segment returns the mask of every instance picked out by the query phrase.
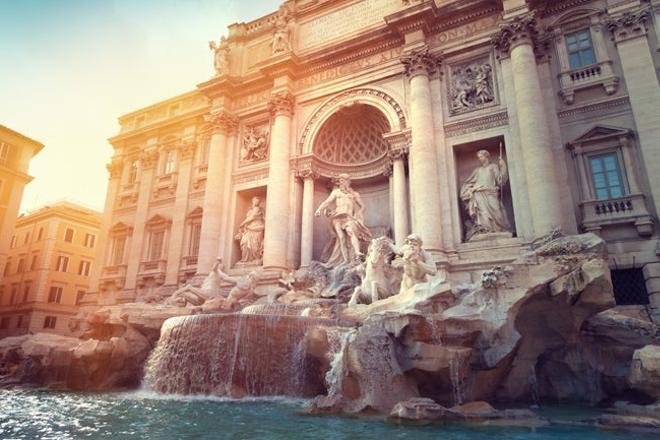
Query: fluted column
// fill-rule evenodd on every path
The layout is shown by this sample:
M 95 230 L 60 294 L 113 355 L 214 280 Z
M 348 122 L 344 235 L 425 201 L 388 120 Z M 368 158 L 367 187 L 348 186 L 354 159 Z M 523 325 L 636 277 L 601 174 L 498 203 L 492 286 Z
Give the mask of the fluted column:
M 235 132 L 237 125 L 237 119 L 224 111 L 218 111 L 205 116 L 205 120 L 213 126 L 213 132 L 209 148 L 208 165 L 203 206 L 203 213 L 200 237 L 200 244 L 197 268 L 197 275 L 205 275 L 209 273 L 217 257 L 219 241 L 221 230 L 222 216 L 229 214 L 222 212 L 223 195 L 225 190 L 224 180 L 228 140 Z
M 391 187 L 393 203 L 394 236 L 396 244 L 400 246 L 404 244 L 405 239 L 409 233 L 408 210 L 408 204 L 407 189 L 405 171 L 405 157 L 406 151 L 400 148 L 390 150 L 389 155 L 392 165 L 392 172 Z
M 273 96 L 270 101 L 269 108 L 273 117 L 273 123 L 271 131 L 271 141 L 265 224 L 264 250 L 263 263 L 264 269 L 271 269 L 282 270 L 287 268 L 287 259 L 290 206 L 289 201 L 291 176 L 290 169 L 291 120 L 293 111 L 294 100 L 291 94 L 284 92 Z
M 410 121 L 412 138 L 409 157 L 410 175 L 410 183 L 412 187 L 412 201 L 414 216 L 413 221 L 414 231 L 421 236 L 425 247 L 436 250 L 440 249 L 442 244 L 441 227 L 441 217 L 437 153 L 429 76 L 437 71 L 438 60 L 429 53 L 427 47 L 406 53 L 402 58 L 410 84 Z
M 130 244 L 127 263 L 125 290 L 132 292 L 136 287 L 136 281 L 137 275 L 141 261 L 144 237 L 145 233 L 145 224 L 147 220 L 149 204 L 151 197 L 152 182 L 154 175 L 154 169 L 158 161 L 159 154 L 156 148 L 152 147 L 142 152 L 140 156 L 140 178 L 137 203 L 134 220 L 134 232 Z M 129 300 L 131 295 L 125 295 L 129 297 L 123 300 Z
M 179 146 L 178 151 L 179 162 L 178 167 L 177 184 L 170 237 L 170 242 L 168 248 L 166 273 L 165 282 L 166 285 L 176 285 L 178 282 L 178 272 L 181 262 L 184 240 L 186 234 L 185 227 L 186 218 L 188 213 L 188 202 L 192 169 L 193 165 L 193 158 L 196 146 L 195 142 L 191 141 L 182 141 Z
M 94 264 L 92 266 L 92 272 L 89 289 L 90 294 L 98 292 L 99 286 L 99 282 L 103 269 L 106 264 L 106 250 L 110 240 L 108 237 L 113 215 L 114 207 L 121 182 L 122 173 L 124 166 L 121 160 L 113 160 L 107 167 L 109 174 L 109 179 L 101 224 L 98 237 L 97 238 Z
M 314 196 L 315 179 L 319 177 L 312 169 L 304 169 L 297 173 L 298 177 L 303 180 L 303 193 L 301 223 L 301 261 L 300 266 L 305 267 L 309 265 L 312 260 L 313 254 Z
M 536 236 L 550 232 L 553 228 L 561 226 L 562 222 L 561 200 L 557 181 L 554 157 L 552 149 L 552 138 L 543 104 L 544 100 L 536 62 L 534 46 L 537 36 L 535 19 L 531 15 L 510 20 L 494 38 L 494 44 L 505 56 L 509 54 L 511 61 L 515 101 L 519 124 L 519 128 L 531 215 L 534 232 Z

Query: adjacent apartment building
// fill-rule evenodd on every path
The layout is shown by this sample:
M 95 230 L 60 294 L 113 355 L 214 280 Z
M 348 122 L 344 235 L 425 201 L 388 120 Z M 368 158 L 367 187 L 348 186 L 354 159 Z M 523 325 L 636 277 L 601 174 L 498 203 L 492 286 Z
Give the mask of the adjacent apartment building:
M 0 338 L 28 333 L 49 332 L 67 335 L 69 318 L 78 312 L 80 302 L 89 286 L 96 248 L 101 244 L 99 235 L 101 213 L 67 201 L 51 204 L 19 217 L 9 240 L 9 251 L 0 282 Z
M 25 185 L 31 181 L 32 177 L 27 174 L 31 159 L 43 148 L 43 144 L 0 124 L 0 271 L 3 267 L 9 251 L 10 241 L 23 195 Z

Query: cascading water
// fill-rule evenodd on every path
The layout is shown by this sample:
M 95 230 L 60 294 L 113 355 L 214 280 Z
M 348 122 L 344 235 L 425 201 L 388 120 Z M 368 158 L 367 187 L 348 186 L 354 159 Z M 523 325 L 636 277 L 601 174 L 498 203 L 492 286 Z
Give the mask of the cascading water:
M 454 404 L 455 405 L 462 405 L 465 399 L 464 394 L 464 382 L 461 376 L 461 372 L 462 370 L 461 366 L 462 358 L 456 356 L 452 356 L 449 361 L 450 378 L 451 380 Z
M 209 394 L 232 397 L 281 395 L 303 397 L 310 397 L 325 392 L 318 361 L 306 355 L 304 337 L 308 329 L 328 322 L 320 319 L 281 315 L 229 314 L 214 314 L 179 317 L 167 320 L 162 327 L 160 340 L 147 362 L 144 385 L 153 390 L 165 393 L 188 394 Z

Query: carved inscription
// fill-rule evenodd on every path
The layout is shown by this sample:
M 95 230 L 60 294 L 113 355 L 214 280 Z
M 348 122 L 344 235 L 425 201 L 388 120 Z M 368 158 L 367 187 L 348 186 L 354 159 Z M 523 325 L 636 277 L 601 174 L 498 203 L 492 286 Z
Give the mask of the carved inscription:
M 353 73 L 363 69 L 371 67 L 400 57 L 403 48 L 397 47 L 385 51 L 352 61 L 342 65 L 332 67 L 303 78 L 298 81 L 298 86 L 302 89 L 335 79 L 339 77 Z
M 364 0 L 301 24 L 299 28 L 299 49 L 303 50 L 307 48 L 342 38 L 363 28 L 384 22 L 383 17 L 400 9 L 402 5 L 400 0 Z
M 490 29 L 495 30 L 498 28 L 498 23 L 501 18 L 497 15 L 491 15 L 467 24 L 440 32 L 430 38 L 431 45 L 446 45 L 455 41 L 465 39 Z

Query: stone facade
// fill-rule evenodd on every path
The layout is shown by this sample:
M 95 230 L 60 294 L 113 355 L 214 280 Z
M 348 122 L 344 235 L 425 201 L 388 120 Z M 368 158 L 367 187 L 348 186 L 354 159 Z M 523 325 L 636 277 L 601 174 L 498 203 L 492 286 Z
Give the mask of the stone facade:
M 40 332 L 70 335 L 69 319 L 77 313 L 89 287 L 97 248 L 103 247 L 103 241 L 99 234 L 102 214 L 71 202 L 61 201 L 20 216 L 13 231 L 9 254 L 3 275 L 0 279 L 0 337 L 11 336 Z
M 655 225 L 660 201 L 660 114 L 656 110 L 660 95 L 657 79 L 660 2 L 599 0 L 561 1 L 410 1 L 390 0 L 330 1 L 291 0 L 277 11 L 252 22 L 233 24 L 222 44 L 221 68 L 209 61 L 210 79 L 188 93 L 120 117 L 121 132 L 110 140 L 116 152 L 109 167 L 110 177 L 101 234 L 109 239 L 100 251 L 92 288 L 99 303 L 128 302 L 202 279 L 220 256 L 228 273 L 238 276 L 254 269 L 241 264 L 241 249 L 235 238 L 255 196 L 261 198 L 265 219 L 261 283 L 274 283 L 281 271 L 297 268 L 319 259 L 331 235 L 327 218 L 312 215 L 328 196 L 338 175 L 347 172 L 366 205 L 364 222 L 374 236 L 389 235 L 399 245 L 411 231 L 418 234 L 437 264 L 453 281 L 476 282 L 486 268 L 511 262 L 525 244 L 559 227 L 566 233 L 593 231 L 608 241 L 611 269 L 641 269 L 652 306 L 660 309 L 660 246 Z M 492 189 L 506 214 L 511 234 L 480 234 L 477 241 L 466 234 L 468 214 L 460 197 L 461 185 L 479 165 L 476 152 L 486 150 L 495 164 L 505 162 L 508 176 Z

